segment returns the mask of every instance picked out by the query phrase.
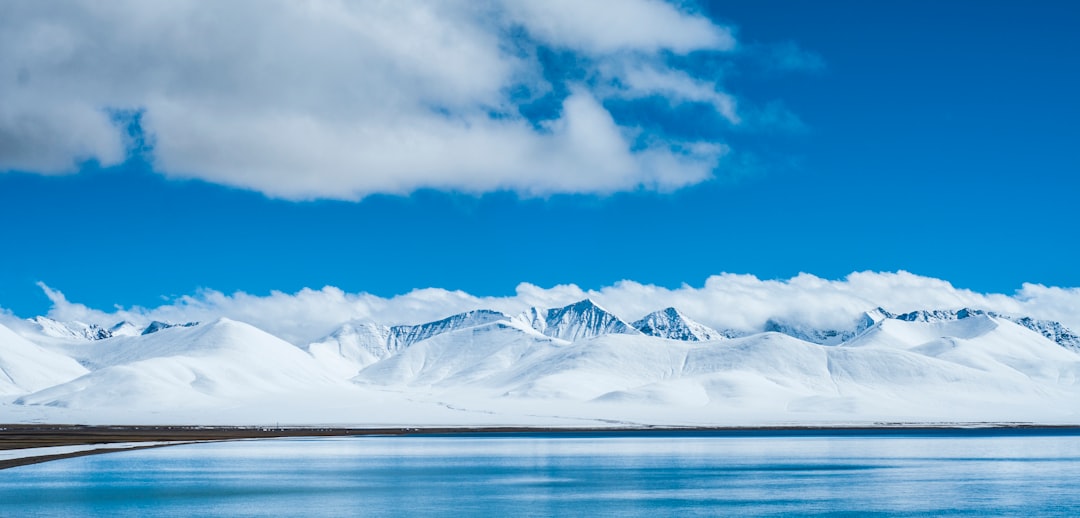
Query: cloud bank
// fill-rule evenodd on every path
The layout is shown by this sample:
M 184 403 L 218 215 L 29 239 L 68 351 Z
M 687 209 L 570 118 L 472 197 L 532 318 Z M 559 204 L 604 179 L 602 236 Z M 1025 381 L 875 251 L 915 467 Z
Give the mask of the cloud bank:
M 690 9 L 686 3 L 655 0 L 531 1 L 408 0 L 397 2 L 242 0 L 221 3 L 69 0 L 60 2 L 18 1 L 0 3 L 0 169 L 52 174 L 72 173 L 90 159 L 106 166 L 123 162 L 133 143 L 115 113 L 138 113 L 155 171 L 177 178 L 195 178 L 288 199 L 359 199 L 373 193 L 407 193 L 423 188 L 471 192 L 510 190 L 529 196 L 556 193 L 604 193 L 636 189 L 671 190 L 710 179 L 729 150 L 723 142 L 683 140 L 616 117 L 604 105 L 609 100 L 663 99 L 671 104 L 700 103 L 734 127 L 742 122 L 736 98 L 723 90 L 719 77 L 694 77 L 669 58 L 696 53 L 728 53 L 737 47 L 731 30 Z
M 60 320 L 76 320 L 108 326 L 122 320 L 144 323 L 154 319 L 173 322 L 208 321 L 221 317 L 245 321 L 298 344 L 316 340 L 348 321 L 371 321 L 388 324 L 416 324 L 483 307 L 515 314 L 532 306 L 557 307 L 588 297 L 625 319 L 634 320 L 654 310 L 673 305 L 692 318 L 719 329 L 760 330 L 769 317 L 817 326 L 842 328 L 850 325 L 861 313 L 879 306 L 896 313 L 924 309 L 956 309 L 967 307 L 1058 321 L 1074 329 L 1080 329 L 1080 289 L 1025 284 L 1013 294 L 980 293 L 955 287 L 946 281 L 901 271 L 893 273 L 855 272 L 840 280 L 829 280 L 805 273 L 786 280 L 763 280 L 751 275 L 723 274 L 709 277 L 701 287 L 683 286 L 675 289 L 626 281 L 596 290 L 584 290 L 574 284 L 543 288 L 527 283 L 519 284 L 513 297 L 479 297 L 464 292 L 427 288 L 388 298 L 362 293 L 349 293 L 337 288 L 307 289 L 291 294 L 276 292 L 261 297 L 241 292 L 228 295 L 210 289 L 155 308 L 134 307 L 103 311 L 68 301 L 61 292 L 41 284 L 54 305 L 47 316 Z

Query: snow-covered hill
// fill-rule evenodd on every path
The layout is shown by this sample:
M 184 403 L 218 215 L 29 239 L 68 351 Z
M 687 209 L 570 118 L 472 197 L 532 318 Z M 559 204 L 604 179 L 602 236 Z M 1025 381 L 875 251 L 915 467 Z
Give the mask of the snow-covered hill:
M 916 320 L 888 319 L 851 342 L 843 344 L 843 348 L 875 347 L 909 351 L 996 375 L 1006 387 L 1013 383 L 1043 383 L 1051 386 L 1080 387 L 1080 357 L 1038 333 L 1005 319 L 981 313 L 954 320 Z
M 385 360 L 369 366 L 358 373 L 352 380 L 370 385 L 391 386 L 426 386 L 456 387 L 478 383 L 487 383 L 494 379 L 512 379 L 514 370 L 561 346 L 566 346 L 568 342 L 541 334 L 532 328 L 512 320 L 500 320 L 447 332 L 420 342 Z
M 160 408 L 234 404 L 250 396 L 306 390 L 338 383 L 308 355 L 294 346 L 247 324 L 224 319 L 206 325 L 186 327 L 176 327 L 137 337 L 115 338 L 70 346 L 65 352 L 92 369 L 91 373 L 19 398 L 15 403 L 27 405 L 45 405 L 63 407 L 99 407 Z
M 649 314 L 631 325 L 587 299 L 558 309 L 533 309 L 518 317 L 481 309 L 426 323 L 390 326 L 372 322 L 347 322 L 319 341 L 294 345 L 247 324 L 225 319 L 202 325 L 117 324 L 105 330 L 109 335 L 92 339 L 82 332 L 92 326 L 40 318 L 18 332 L 0 326 L 0 409 L 16 420 L 125 420 L 248 422 L 284 415 L 319 423 L 504 424 L 580 423 L 727 424 L 819 422 L 1031 420 L 1080 423 L 1080 361 L 1074 333 L 1059 323 L 969 309 L 920 311 L 898 314 L 875 308 L 842 329 L 821 329 L 805 323 L 773 319 L 759 332 L 740 337 L 708 328 L 671 307 Z
M 88 373 L 87 369 L 71 358 L 45 349 L 23 338 L 7 327 L 0 325 L 0 396 L 25 394 L 63 383 Z
M 1038 333 L 1065 348 L 1080 351 L 1080 336 L 1059 322 L 1035 319 L 1025 316 L 1008 315 L 968 308 L 964 308 L 957 310 L 921 310 L 898 315 L 892 315 L 878 307 L 877 312 L 888 318 L 913 322 L 938 322 L 962 320 L 974 317 L 987 316 L 1009 321 Z

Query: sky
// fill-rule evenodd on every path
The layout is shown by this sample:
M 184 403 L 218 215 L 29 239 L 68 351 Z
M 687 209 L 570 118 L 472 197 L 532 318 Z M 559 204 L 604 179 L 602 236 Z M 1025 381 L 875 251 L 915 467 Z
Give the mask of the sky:
M 131 1 L 4 2 L 0 7 L 0 292 L 0 307 L 18 316 L 160 308 L 253 303 L 234 313 L 250 314 L 265 301 L 318 297 L 408 301 L 455 298 L 431 311 L 503 298 L 554 303 L 589 293 L 633 314 L 655 295 L 706 310 L 710 299 L 678 296 L 751 284 L 782 298 L 791 286 L 831 286 L 845 293 L 871 285 L 858 301 L 886 299 L 906 308 L 918 294 L 934 305 L 995 300 L 1016 310 L 1037 298 L 1045 315 L 1080 311 L 1076 199 L 1080 194 L 1078 25 L 1080 6 L 1070 2 L 789 1 L 667 2 L 656 0 L 507 2 L 234 2 L 210 5 Z M 378 314 L 352 305 L 342 318 Z M 887 297 L 898 282 L 910 288 L 901 299 Z

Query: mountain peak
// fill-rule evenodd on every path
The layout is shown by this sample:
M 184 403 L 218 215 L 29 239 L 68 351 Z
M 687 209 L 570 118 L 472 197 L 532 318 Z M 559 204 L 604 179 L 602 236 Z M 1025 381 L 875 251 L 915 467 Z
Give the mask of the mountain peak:
M 37 326 L 43 334 L 57 338 L 88 340 L 98 340 L 108 338 L 112 336 L 109 330 L 102 327 L 96 324 L 89 324 L 78 321 L 65 322 L 61 322 L 51 318 L 42 316 L 38 316 L 27 320 Z
M 986 311 L 968 308 L 963 308 L 958 310 L 920 310 L 902 314 L 891 317 L 899 320 L 913 322 L 935 322 L 959 320 L 978 316 L 987 315 Z
M 677 318 L 686 319 L 683 315 L 679 310 L 674 307 L 668 307 L 656 313 L 661 313 L 672 318 Z
M 646 335 L 685 341 L 706 341 L 726 338 L 722 333 L 690 319 L 673 307 L 669 307 L 649 314 L 631 325 Z
M 560 308 L 556 308 L 545 311 L 535 309 L 526 313 L 525 318 L 539 331 L 548 336 L 573 341 L 608 334 L 641 334 L 641 332 L 598 305 L 590 299 L 587 298 Z
M 871 325 L 886 319 L 891 319 L 896 318 L 896 315 L 879 306 L 863 313 L 864 320 L 869 322 Z
M 606 310 L 590 298 L 586 298 L 575 302 L 563 307 L 564 308 L 573 308 L 580 311 L 585 311 L 595 309 L 603 311 L 607 311 Z
M 417 325 L 402 325 L 391 327 L 388 339 L 388 349 L 395 350 L 407 347 L 415 343 L 432 337 L 436 335 L 461 329 L 485 324 L 501 320 L 509 320 L 510 316 L 497 311 L 485 309 L 478 309 L 457 314 L 435 321 Z
M 153 334 L 162 330 L 175 327 L 193 327 L 199 324 L 196 322 L 188 322 L 179 324 L 175 324 L 154 320 L 140 333 L 143 335 Z M 216 325 L 226 325 L 237 322 L 225 317 L 222 317 L 213 323 Z
M 110 336 L 136 336 L 140 334 L 140 329 L 134 324 L 125 320 L 117 323 L 108 329 Z

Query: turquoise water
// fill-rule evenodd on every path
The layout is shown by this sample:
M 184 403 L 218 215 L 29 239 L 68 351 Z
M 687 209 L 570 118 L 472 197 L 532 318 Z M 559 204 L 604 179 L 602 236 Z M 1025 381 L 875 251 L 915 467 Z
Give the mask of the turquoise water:
M 835 436 L 668 433 L 664 434 L 572 435 L 530 434 L 258 440 L 182 446 L 84 457 L 0 471 L 0 516 L 413 516 L 417 515 L 492 516 L 558 515 L 563 516 L 869 515 L 971 515 L 1080 516 L 1080 436 L 1045 434 L 844 434 Z

